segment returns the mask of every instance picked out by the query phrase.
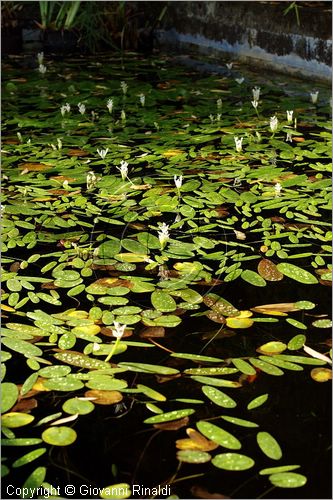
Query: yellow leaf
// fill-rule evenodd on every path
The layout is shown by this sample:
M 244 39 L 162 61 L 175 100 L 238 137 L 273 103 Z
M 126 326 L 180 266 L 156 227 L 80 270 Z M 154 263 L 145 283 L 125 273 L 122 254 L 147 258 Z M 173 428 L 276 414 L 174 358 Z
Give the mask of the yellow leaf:
M 327 368 L 315 368 L 311 370 L 311 378 L 317 382 L 325 382 L 332 379 L 332 370 Z
M 226 318 L 226 322 L 227 326 L 231 328 L 236 329 L 248 328 L 252 326 L 254 322 L 253 320 L 248 317 L 252 315 L 253 314 L 249 311 L 241 311 L 241 314 L 237 316 L 233 317 Z M 245 315 L 244 313 L 250 313 L 250 314 Z
M 101 330 L 100 326 L 96 325 L 92 324 L 94 325 L 86 325 L 80 326 L 73 328 L 72 333 L 80 335 L 81 334 L 94 335 L 98 334 Z
M 1 310 L 9 312 L 15 312 L 15 308 L 8 306 L 4 304 L 1 304 Z

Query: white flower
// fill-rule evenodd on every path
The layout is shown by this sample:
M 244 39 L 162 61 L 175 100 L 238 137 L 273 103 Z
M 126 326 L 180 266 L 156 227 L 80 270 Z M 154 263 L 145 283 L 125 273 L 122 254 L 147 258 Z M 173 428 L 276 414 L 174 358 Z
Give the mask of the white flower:
M 253 100 L 255 101 L 259 101 L 260 97 L 260 93 L 261 89 L 260 87 L 254 87 L 252 90 Z
M 124 121 L 126 120 L 126 114 L 124 110 L 121 110 L 121 120 Z
M 42 65 L 44 60 L 44 53 L 42 52 L 38 53 L 37 54 L 37 60 L 39 65 Z
M 240 84 L 239 85 L 243 83 L 244 81 L 244 77 L 240 77 L 242 78 L 235 78 L 236 83 Z
M 89 171 L 86 177 L 86 180 L 87 190 L 89 190 L 95 187 L 97 180 L 97 178 L 94 172 L 93 171 Z
M 40 63 L 38 69 L 41 74 L 44 75 L 46 73 L 47 69 L 45 65 L 41 64 Z
M 67 104 L 61 106 L 60 111 L 62 115 L 63 117 L 67 111 L 68 114 L 69 113 L 71 108 L 69 103 L 65 103 Z
M 287 132 L 285 141 L 288 142 L 292 142 L 292 136 L 290 132 Z
M 62 143 L 61 139 L 57 138 L 58 151 L 59 150 L 63 149 L 62 148 Z
M 213 122 L 215 121 L 214 115 L 210 114 L 209 117 L 212 123 Z
M 182 180 L 183 178 L 181 174 L 178 178 L 177 175 L 174 175 L 174 182 L 176 186 L 177 189 L 180 189 L 182 185 Z
M 165 245 L 169 239 L 170 235 L 169 230 L 169 226 L 163 222 L 161 226 L 160 224 L 160 231 L 158 231 L 158 236 L 160 244 L 162 249 L 166 246 Z
M 234 137 L 235 144 L 236 150 L 237 152 L 241 152 L 242 150 L 242 145 L 243 137 L 239 138 L 238 137 Z
M 142 106 L 145 106 L 145 96 L 142 92 L 140 95 L 139 93 L 139 99 Z
M 319 91 L 312 91 L 314 92 L 310 92 L 311 102 L 314 104 L 316 104 L 318 100 Z
M 316 104 L 318 100 L 319 92 L 320 91 L 314 91 L 310 93 L 311 101 L 314 104 Z
M 220 109 L 222 108 L 222 100 L 220 97 L 218 100 L 217 98 L 216 105 L 217 103 L 217 108 Z
M 119 338 L 120 340 L 124 334 L 126 327 L 126 325 L 122 325 L 118 322 L 114 321 L 114 328 L 112 328 L 112 335 L 118 339 Z
M 236 177 L 233 182 L 233 186 L 235 186 L 236 187 L 241 185 L 242 184 L 242 180 L 238 177 Z
M 226 63 L 226 67 L 230 70 L 231 70 L 233 66 L 233 62 L 229 63 Z
M 117 167 L 121 174 L 122 180 L 125 180 L 127 176 L 128 172 L 128 162 L 121 160 L 120 167 Z
M 271 116 L 270 120 L 269 121 L 269 125 L 271 128 L 271 130 L 273 133 L 276 132 L 278 127 L 279 121 L 276 117 L 277 116 Z
M 97 351 L 101 349 L 101 347 L 98 343 L 94 342 L 93 345 L 92 349 L 94 353 L 94 351 Z
M 156 130 L 159 130 L 159 125 L 156 121 L 152 123 L 154 124 L 153 125 L 155 126 Z
M 109 98 L 111 99 L 108 99 L 107 104 L 107 106 L 109 113 L 112 113 L 113 105 L 113 99 Z
M 97 152 L 100 157 L 104 160 L 108 152 L 108 148 L 104 149 L 97 149 Z
M 254 100 L 255 101 L 251 101 L 251 103 L 255 110 L 256 108 L 257 110 L 258 105 L 258 101 Z
M 129 86 L 125 83 L 127 82 L 121 81 L 120 86 L 122 91 L 124 95 L 126 95 L 128 87 Z
M 219 112 L 216 116 L 216 121 L 219 122 L 221 120 L 222 114 L 220 113 Z
M 287 121 L 288 123 L 292 123 L 293 121 L 293 110 L 288 111 L 288 110 L 286 111 L 287 117 Z
M 22 134 L 19 132 L 17 132 L 17 136 L 20 143 L 24 142 L 23 141 Z
M 84 114 L 86 110 L 86 108 L 85 104 L 82 103 L 78 103 L 78 109 L 80 113 L 80 114 Z
M 275 192 L 276 196 L 279 196 L 281 192 L 282 187 L 280 183 L 276 183 L 274 187 Z

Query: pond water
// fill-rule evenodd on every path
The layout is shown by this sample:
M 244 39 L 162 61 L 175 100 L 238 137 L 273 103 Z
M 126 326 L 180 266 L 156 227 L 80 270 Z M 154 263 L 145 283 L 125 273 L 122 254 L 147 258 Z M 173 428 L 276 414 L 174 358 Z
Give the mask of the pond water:
M 3 63 L 2 221 L 2 349 L 3 498 L 12 498 L 27 488 L 24 498 L 41 498 L 48 488 L 54 497 L 83 498 L 328 498 L 331 493 L 330 291 L 331 279 L 330 184 L 331 135 L 329 89 L 274 75 L 257 75 L 235 65 L 223 74 L 208 75 L 172 65 L 168 58 L 142 59 L 133 53 L 122 58 L 106 55 L 96 58 L 40 59 L 39 71 L 36 57 L 11 57 Z

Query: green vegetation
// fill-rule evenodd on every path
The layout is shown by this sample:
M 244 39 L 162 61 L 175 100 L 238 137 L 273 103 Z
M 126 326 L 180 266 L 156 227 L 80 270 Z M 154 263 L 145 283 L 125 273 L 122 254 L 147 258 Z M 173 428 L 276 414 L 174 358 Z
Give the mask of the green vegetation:
M 329 102 L 323 89 L 316 98 L 298 83 L 296 87 L 231 77 L 204 76 L 169 66 L 164 59 L 139 60 L 136 54 L 121 58 L 79 59 L 62 62 L 44 61 L 43 71 L 33 70 L 22 72 L 15 61 L 6 67 L 3 92 L 2 197 L 2 387 L 3 477 L 11 484 L 54 491 L 58 475 L 65 470 L 61 485 L 84 481 L 71 462 L 87 440 L 82 430 L 88 421 L 94 444 L 111 471 L 98 485 L 101 498 L 108 498 L 109 481 L 125 488 L 123 498 L 130 496 L 130 481 L 140 479 L 140 464 L 150 447 L 140 450 L 137 468 L 126 473 L 118 468 L 122 445 L 115 426 L 120 419 L 133 439 L 138 431 L 168 434 L 170 447 L 165 456 L 179 462 L 176 473 L 163 472 L 162 454 L 150 460 L 160 460 L 161 482 L 170 483 L 173 495 L 180 495 L 178 483 L 218 472 L 226 481 L 245 470 L 258 481 L 259 495 L 267 488 L 301 488 L 307 483 L 301 463 L 290 466 L 289 451 L 277 421 L 268 422 L 278 406 L 274 403 L 276 386 L 287 377 L 314 384 L 331 379 L 329 348 L 324 340 L 332 321 L 320 305 L 331 279 L 330 183 L 331 131 Z M 109 456 L 106 448 L 116 442 L 116 451 Z M 85 485 L 96 481 L 93 477 L 84 477 Z M 232 488 L 220 492 L 232 496 Z

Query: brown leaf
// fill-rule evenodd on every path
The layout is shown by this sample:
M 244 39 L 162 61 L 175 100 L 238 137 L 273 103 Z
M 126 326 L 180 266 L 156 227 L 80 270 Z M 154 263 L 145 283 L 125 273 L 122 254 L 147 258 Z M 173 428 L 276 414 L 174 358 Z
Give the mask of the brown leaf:
M 26 399 L 20 399 L 16 404 L 11 410 L 11 412 L 26 412 L 31 410 L 37 407 L 38 403 L 36 399 L 34 398 L 28 398 Z
M 251 308 L 252 311 L 269 314 L 273 311 L 278 312 L 282 312 L 286 313 L 288 312 L 299 311 L 299 310 L 295 305 L 295 303 L 278 303 L 274 304 L 268 304 L 257 306 L 253 308 Z
M 102 327 L 100 333 L 101 333 L 105 336 L 110 337 L 114 337 L 112 328 L 108 327 Z M 133 335 L 133 334 L 132 330 L 125 330 L 123 336 L 121 337 L 128 337 Z
M 191 488 L 191 492 L 195 497 L 203 499 L 228 499 L 231 498 L 220 493 L 211 493 L 203 487 L 199 486 L 200 485 L 196 485 Z
M 258 271 L 259 275 L 268 281 L 279 281 L 283 279 L 283 275 L 282 273 L 278 271 L 277 267 L 271 260 L 267 259 L 263 259 L 259 262 L 258 267 Z
M 164 327 L 154 326 L 152 327 L 148 327 L 144 329 L 140 332 L 140 337 L 143 338 L 165 337 L 165 329 Z
M 51 165 L 46 165 L 42 163 L 24 162 L 26 163 L 23 163 L 19 164 L 19 168 L 25 171 L 41 171 L 53 168 Z
M 71 149 L 69 150 L 68 150 L 67 154 L 70 156 L 83 157 L 89 155 L 89 152 L 86 151 L 81 149 Z
M 175 431 L 187 425 L 189 421 L 189 417 L 184 417 L 184 418 L 169 422 L 164 423 L 154 424 L 154 427 L 161 430 L 170 431 Z
M 91 400 L 94 404 L 106 405 L 110 405 L 115 404 L 120 402 L 123 398 L 122 394 L 118 391 L 98 390 L 89 390 L 85 392 L 85 397 L 90 398 L 95 398 Z
M 224 316 L 223 315 L 211 310 L 207 313 L 207 317 L 213 321 L 220 324 L 224 324 L 226 321 Z

